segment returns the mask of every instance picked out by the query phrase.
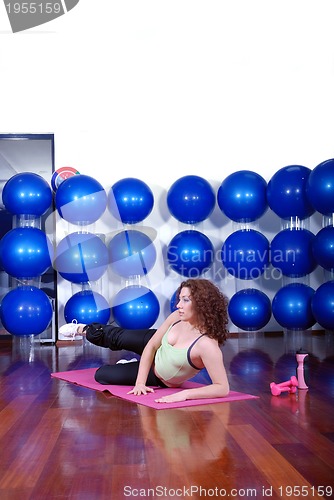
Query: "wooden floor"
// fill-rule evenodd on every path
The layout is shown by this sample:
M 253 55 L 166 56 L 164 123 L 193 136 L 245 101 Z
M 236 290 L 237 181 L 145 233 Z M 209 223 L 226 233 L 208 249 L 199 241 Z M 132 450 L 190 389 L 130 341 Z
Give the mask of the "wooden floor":
M 0 500 L 57 499 L 92 500 L 134 498 L 268 498 L 333 498 L 334 484 L 334 333 L 307 333 L 279 334 L 243 334 L 232 336 L 223 349 L 232 390 L 259 395 L 258 399 L 180 409 L 156 410 L 115 398 L 50 377 L 51 372 L 97 367 L 104 362 L 115 361 L 128 353 L 111 351 L 80 342 L 33 346 L 21 339 L 0 343 Z M 294 395 L 271 396 L 269 383 L 287 380 L 296 373 L 295 349 L 306 348 L 310 354 L 310 390 L 300 390 Z M 204 372 L 196 380 L 206 381 Z

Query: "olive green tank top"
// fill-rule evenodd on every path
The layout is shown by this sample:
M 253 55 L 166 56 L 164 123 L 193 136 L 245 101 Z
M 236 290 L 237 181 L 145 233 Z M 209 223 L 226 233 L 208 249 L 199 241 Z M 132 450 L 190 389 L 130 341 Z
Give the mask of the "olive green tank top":
M 163 336 L 161 345 L 158 349 L 155 356 L 155 372 L 159 378 L 168 383 L 175 385 L 180 385 L 194 376 L 201 369 L 196 367 L 192 362 L 190 357 L 190 353 L 193 346 L 203 335 L 201 335 L 187 348 L 176 348 L 168 343 L 168 334 L 170 330 L 175 323 L 173 323 L 168 329 L 164 336 Z

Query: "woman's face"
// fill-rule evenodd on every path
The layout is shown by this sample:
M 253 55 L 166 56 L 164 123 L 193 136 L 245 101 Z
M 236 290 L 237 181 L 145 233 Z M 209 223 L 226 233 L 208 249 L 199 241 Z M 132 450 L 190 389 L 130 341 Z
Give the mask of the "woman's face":
M 181 289 L 179 296 L 179 300 L 177 304 L 178 312 L 179 310 L 180 319 L 186 321 L 191 321 L 195 316 L 195 310 L 193 302 L 192 303 L 191 293 L 190 289 L 187 287 L 185 287 Z

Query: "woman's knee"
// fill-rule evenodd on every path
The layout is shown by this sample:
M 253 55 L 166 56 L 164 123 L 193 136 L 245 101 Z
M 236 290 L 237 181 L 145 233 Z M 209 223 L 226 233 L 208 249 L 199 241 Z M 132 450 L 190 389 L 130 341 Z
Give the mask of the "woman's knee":
M 132 362 L 126 364 L 104 365 L 97 369 L 95 373 L 95 379 L 98 383 L 106 385 L 134 385 L 137 377 L 139 362 Z
M 110 368 L 112 368 L 107 365 L 104 365 L 97 369 L 94 376 L 96 382 L 97 382 L 104 385 L 112 384 L 112 382 L 110 380 L 110 373 L 108 378 L 108 367 Z
M 93 323 L 88 325 L 84 328 L 84 332 L 88 341 L 93 344 L 98 346 L 105 347 L 109 348 L 114 350 L 115 348 L 112 341 L 112 337 L 110 336 L 108 327 L 109 326 L 97 323 Z

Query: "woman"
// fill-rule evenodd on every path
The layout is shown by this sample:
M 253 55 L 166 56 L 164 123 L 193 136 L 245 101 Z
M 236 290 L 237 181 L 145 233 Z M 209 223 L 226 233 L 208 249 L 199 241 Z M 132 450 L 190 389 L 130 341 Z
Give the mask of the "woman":
M 205 367 L 213 383 L 209 385 L 183 390 L 171 395 L 157 399 L 156 402 L 175 402 L 193 399 L 223 397 L 229 393 L 229 387 L 221 347 L 227 337 L 228 312 L 227 314 L 227 299 L 213 283 L 205 279 L 189 279 L 182 282 L 178 290 L 177 310 L 171 313 L 158 329 L 136 330 L 128 330 L 110 325 L 93 324 L 89 325 L 65 325 L 59 330 L 64 336 L 83 335 L 93 344 L 116 350 L 125 349 L 141 355 L 140 361 L 125 364 L 105 365 L 97 370 L 95 376 L 96 381 L 102 384 L 134 385 L 129 394 L 144 395 L 154 391 L 153 386 L 168 387 L 179 387 Z

